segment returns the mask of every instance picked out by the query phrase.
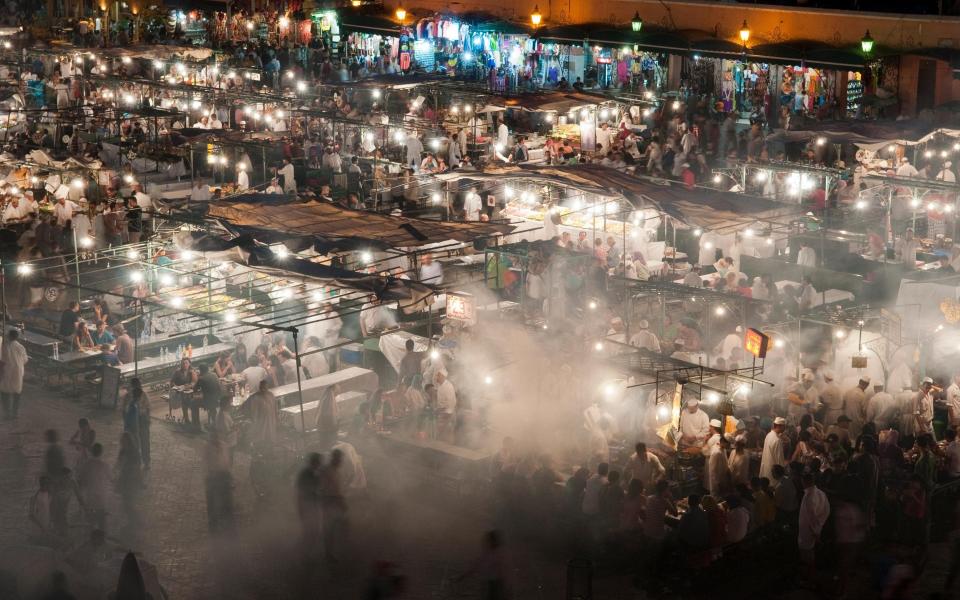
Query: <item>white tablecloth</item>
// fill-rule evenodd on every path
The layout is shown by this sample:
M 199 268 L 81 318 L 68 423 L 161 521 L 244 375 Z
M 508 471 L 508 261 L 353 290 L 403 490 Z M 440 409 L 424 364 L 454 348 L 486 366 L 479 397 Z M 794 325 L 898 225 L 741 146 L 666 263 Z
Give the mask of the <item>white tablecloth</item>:
M 377 389 L 379 384 L 379 378 L 374 371 L 357 367 L 351 367 L 342 370 L 302 381 L 303 399 L 304 403 L 321 399 L 327 388 L 333 385 L 340 385 L 340 393 L 351 391 L 362 391 L 371 393 Z M 297 381 L 270 390 L 280 402 L 281 406 L 299 404 L 297 396 L 298 388 Z
M 414 350 L 418 352 L 426 352 L 429 346 L 429 339 L 404 331 L 400 331 L 383 335 L 379 339 L 379 349 L 395 371 L 399 372 L 400 363 L 406 352 L 405 344 L 408 339 L 414 340 Z

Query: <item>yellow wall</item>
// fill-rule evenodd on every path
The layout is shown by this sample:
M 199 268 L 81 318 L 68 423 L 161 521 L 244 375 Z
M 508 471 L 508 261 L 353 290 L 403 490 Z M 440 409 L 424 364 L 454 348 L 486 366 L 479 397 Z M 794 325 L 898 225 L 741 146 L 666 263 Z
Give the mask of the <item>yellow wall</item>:
M 628 27 L 630 19 L 638 10 L 644 22 L 678 30 L 698 30 L 717 33 L 719 37 L 739 42 L 738 33 L 745 18 L 752 32 L 750 43 L 779 42 L 795 39 L 812 39 L 836 45 L 857 44 L 868 28 L 878 45 L 904 50 L 921 47 L 935 47 L 949 45 L 960 49 L 960 18 L 952 17 L 894 15 L 889 14 L 805 9 L 789 9 L 714 2 L 640 0 L 630 1 L 608 0 L 581 1 L 567 0 L 472 0 L 468 3 L 453 4 L 439 0 L 415 0 L 405 7 L 416 18 L 437 11 L 486 11 L 507 19 L 527 21 L 536 4 L 543 15 L 543 26 L 573 23 L 601 22 Z M 388 0 L 391 10 L 397 6 L 397 0 Z

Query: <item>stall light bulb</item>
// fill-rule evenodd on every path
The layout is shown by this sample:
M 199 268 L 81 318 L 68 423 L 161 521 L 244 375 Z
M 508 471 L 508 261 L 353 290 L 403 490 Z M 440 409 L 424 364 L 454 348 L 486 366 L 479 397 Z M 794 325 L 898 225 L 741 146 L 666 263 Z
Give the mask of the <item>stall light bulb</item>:
M 303 81 L 298 81 L 296 84 L 297 90 L 301 92 L 305 91 L 307 88 L 307 84 Z
M 31 176 L 30 179 L 31 184 L 36 185 L 39 183 L 39 178 L 36 176 Z
M 92 246 L 93 245 L 93 241 L 90 237 L 86 236 L 85 236 L 79 240 L 79 245 L 80 243 L 81 247 L 88 248 Z
M 181 258 L 186 261 L 190 261 L 193 260 L 194 256 L 193 252 L 189 250 L 184 250 L 181 254 Z
M 932 210 L 931 211 L 940 209 L 939 208 L 939 206 L 936 202 L 932 202 L 927 205 L 928 210 Z
M 180 308 L 184 306 L 184 301 L 183 297 L 179 296 L 173 296 L 170 301 L 170 305 L 174 308 Z
M 439 351 L 435 349 L 432 349 L 430 353 L 430 359 L 435 360 L 439 359 L 440 355 Z
M 361 253 L 361 260 L 366 263 L 370 263 L 373 259 L 372 255 L 370 252 L 366 251 Z
M 157 60 L 153 62 L 153 65 L 156 70 L 159 70 L 164 68 L 164 63 L 161 61 Z
M 279 259 L 283 259 L 289 257 L 289 251 L 283 244 L 277 247 L 275 253 Z
M 816 145 L 818 146 L 822 146 L 826 144 L 826 138 L 822 137 L 818 137 L 816 141 Z
M 469 104 L 468 104 L 464 106 L 464 112 L 469 114 L 470 113 L 472 112 L 472 106 Z
M 161 284 L 163 287 L 170 286 L 174 284 L 174 279 L 171 275 L 167 274 L 162 274 L 159 279 Z
M 254 25 L 253 22 L 249 21 L 247 21 L 245 25 L 245 26 L 248 31 L 252 31 L 254 29 Z
M 279 23 L 282 28 L 286 28 L 288 27 L 290 22 L 288 17 L 284 16 L 279 19 Z
M 132 249 L 128 251 L 126 255 L 128 259 L 133 260 L 138 260 L 140 256 L 138 251 L 134 249 Z M 88 240 L 90 239 L 88 238 L 84 238 Z
M 441 203 L 441 195 L 438 193 L 433 193 L 431 197 L 433 204 L 437 205 Z
M 586 120 L 589 116 L 589 112 L 585 109 L 580 112 L 580 119 L 582 120 Z
M 376 99 L 380 98 L 382 94 L 381 90 L 377 89 L 373 89 L 371 93 L 372 98 Z
M 748 228 L 744 230 L 744 236 L 747 237 L 752 237 L 754 234 L 753 230 L 750 228 Z
M 77 188 L 83 188 L 84 186 L 84 182 L 82 179 L 76 178 L 71 182 L 72 187 Z
M 717 175 L 714 175 L 713 180 L 714 183 L 717 184 L 721 183 L 722 178 L 721 177 L 718 173 Z
M 17 273 L 21 275 L 30 275 L 33 271 L 33 267 L 29 264 L 24 263 L 17 266 Z
M 890 153 L 894 153 L 896 150 L 896 145 L 890 144 L 887 149 Z
M 846 334 L 843 330 L 838 329 L 835 333 L 835 338 L 840 339 L 844 338 Z
M 941 159 L 942 158 L 946 158 L 949 154 L 947 150 L 944 150 L 940 152 Z
M 274 114 L 276 118 L 281 119 L 285 117 L 285 114 L 283 110 L 276 110 Z
M 130 280 L 135 283 L 143 282 L 144 276 L 142 271 L 137 270 L 130 273 Z
M 772 238 L 767 238 L 765 242 L 767 246 L 768 245 L 773 245 L 773 243 L 774 243 Z
M 192 109 L 197 110 L 201 108 L 202 104 L 200 100 L 192 100 L 191 105 Z
M 553 123 L 555 118 L 554 114 L 552 113 L 547 113 L 545 116 L 545 121 L 548 123 Z
M 912 208 L 917 208 L 920 206 L 921 202 L 919 199 L 915 198 L 914 199 L 910 201 L 912 202 L 910 204 Z
M 954 207 L 952 204 L 948 204 L 944 206 L 944 211 L 947 213 L 952 213 L 954 209 Z
M 715 314 L 718 316 L 722 316 L 726 314 L 726 309 L 722 306 L 718 306 L 715 310 Z
M 703 234 L 702 229 L 698 228 L 696 229 L 694 229 L 693 234 L 695 237 L 698 237 Z
M 124 64 L 130 64 L 132 61 L 130 57 L 126 56 L 125 56 L 121 58 L 121 62 Z
M 666 419 L 669 413 L 669 412 L 667 407 L 663 405 L 661 405 L 658 409 L 658 416 L 662 419 Z
M 713 243 L 708 241 L 704 243 L 704 248 L 708 250 L 713 249 L 714 246 Z
M 774 347 L 777 348 L 782 348 L 784 345 L 784 341 L 781 339 L 776 339 L 774 342 Z
M 437 139 L 432 139 L 430 143 L 431 148 L 435 151 L 439 150 L 440 148 L 440 141 Z
M 224 320 L 231 323 L 236 321 L 237 319 L 236 313 L 232 310 L 227 310 L 224 314 Z
M 676 111 L 680 109 L 680 102 L 678 101 L 674 101 L 672 104 L 672 110 Z
M 598 306 L 596 301 L 591 300 L 588 304 L 589 309 L 594 310 L 596 310 Z
M 859 210 L 864 210 L 867 206 L 867 202 L 863 200 L 860 200 L 855 203 L 855 208 Z
M 953 146 L 953 150 L 956 151 L 960 151 L 960 143 L 955 143 Z
M 925 151 L 924 155 L 926 158 L 930 158 L 933 156 L 933 152 L 929 150 Z
M 610 114 L 608 109 L 602 109 L 600 113 L 600 118 L 605 120 L 609 118 L 609 114 Z
M 599 352 L 603 350 L 603 345 L 601 342 L 597 342 L 594 346 L 594 349 Z
M 227 73 L 227 77 L 232 79 L 236 77 L 236 72 L 232 70 Z
M 134 178 L 132 174 L 128 174 L 124 175 L 123 179 L 125 183 L 130 184 L 134 182 Z
M 491 376 L 488 375 L 484 377 L 484 383 L 487 385 L 489 385 L 493 383 L 493 380 Z

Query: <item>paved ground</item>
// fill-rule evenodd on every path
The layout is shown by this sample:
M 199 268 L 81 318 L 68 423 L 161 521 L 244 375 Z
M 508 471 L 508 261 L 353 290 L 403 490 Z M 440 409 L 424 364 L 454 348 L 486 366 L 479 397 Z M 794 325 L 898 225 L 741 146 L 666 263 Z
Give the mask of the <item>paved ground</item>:
M 438 500 L 436 492 L 386 457 L 367 454 L 365 459 L 372 488 L 367 496 L 351 500 L 349 544 L 336 564 L 316 562 L 305 564 L 298 556 L 299 534 L 292 499 L 292 472 L 279 476 L 281 483 L 265 501 L 257 502 L 249 476 L 249 457 L 238 452 L 233 472 L 238 527 L 233 535 L 212 537 L 208 534 L 201 453 L 204 437 L 182 433 L 174 426 L 157 420 L 152 429 L 153 465 L 146 478 L 147 487 L 141 504 L 145 522 L 138 532 L 124 528 L 116 502 L 108 531 L 118 550 L 129 548 L 157 567 L 158 577 L 172 599 L 217 598 L 360 598 L 375 559 L 397 563 L 408 580 L 404 598 L 430 600 L 479 597 L 474 580 L 454 586 L 449 580 L 468 566 L 478 550 L 480 535 L 493 524 L 483 502 Z M 35 490 L 44 446 L 41 435 L 46 428 L 55 428 L 67 439 L 81 416 L 91 418 L 110 464 L 115 460 L 120 429 L 117 413 L 98 409 L 91 402 L 65 398 L 49 391 L 29 388 L 20 419 L 14 423 L 0 422 L 0 572 L 17 574 L 24 599 L 55 568 L 64 568 L 61 554 L 37 544 L 31 539 L 32 525 L 26 520 L 28 501 Z M 533 549 L 516 542 L 511 547 L 509 564 L 516 600 L 564 599 L 566 557 L 541 546 Z M 628 576 L 602 575 L 594 580 L 594 599 L 615 600 L 645 598 L 630 587 Z M 941 586 L 948 559 L 944 545 L 933 548 L 930 565 L 910 597 L 923 598 Z M 67 569 L 74 591 L 85 597 L 102 599 L 102 589 L 115 581 L 116 571 L 104 568 L 102 573 L 80 574 Z M 78 544 L 87 532 L 73 505 L 71 539 Z M 810 593 L 779 591 L 786 598 L 810 598 Z M 83 589 L 80 580 L 102 582 L 100 589 Z M 719 597 L 716 591 L 704 590 L 689 597 Z M 871 597 L 863 586 L 856 597 Z

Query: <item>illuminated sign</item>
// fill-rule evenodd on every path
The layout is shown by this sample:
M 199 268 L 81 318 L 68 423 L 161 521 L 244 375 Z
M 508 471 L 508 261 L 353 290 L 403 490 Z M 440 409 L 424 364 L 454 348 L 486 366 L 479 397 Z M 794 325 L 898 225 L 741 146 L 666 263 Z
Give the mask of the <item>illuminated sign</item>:
M 769 337 L 756 329 L 750 328 L 746 332 L 744 338 L 744 347 L 747 352 L 757 358 L 765 358 L 769 343 Z
M 476 323 L 476 309 L 475 298 L 470 294 L 459 292 L 455 293 L 448 293 L 446 303 L 446 316 L 449 318 L 471 324 Z

